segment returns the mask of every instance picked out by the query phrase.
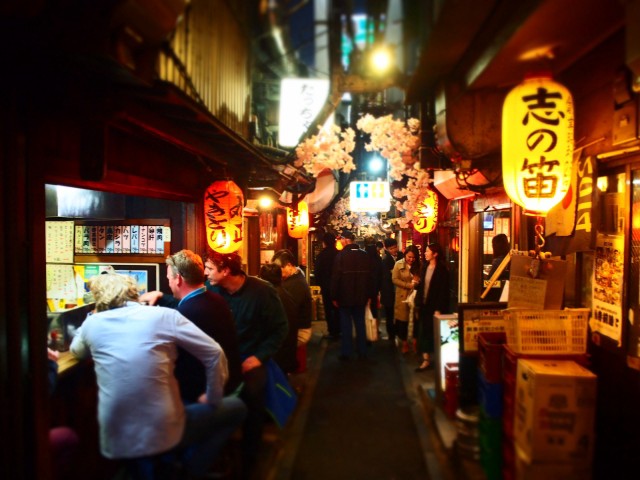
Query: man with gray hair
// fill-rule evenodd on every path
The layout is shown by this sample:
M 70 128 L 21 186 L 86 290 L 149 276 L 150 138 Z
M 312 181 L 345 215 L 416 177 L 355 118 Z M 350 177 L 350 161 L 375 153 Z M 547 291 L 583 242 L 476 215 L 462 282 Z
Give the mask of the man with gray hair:
M 228 376 L 226 358 L 220 345 L 177 311 L 169 308 L 145 306 L 139 303 L 135 282 L 131 277 L 112 273 L 94 276 L 90 282 L 90 288 L 95 300 L 95 313 L 87 318 L 77 332 L 71 344 L 71 353 L 78 358 L 93 357 L 98 387 L 98 416 L 102 454 L 109 459 L 126 459 L 135 478 L 154 479 L 158 471 L 176 456 L 180 457 L 188 473 L 197 477 L 203 476 L 228 438 L 242 422 L 246 414 L 246 407 L 240 399 L 231 397 L 223 398 L 223 388 Z M 178 385 L 173 373 L 178 347 L 182 347 L 205 364 L 207 392 L 195 403 L 185 407 L 180 398 Z
M 238 389 L 242 381 L 241 361 L 236 329 L 231 312 L 225 300 L 218 294 L 207 290 L 204 283 L 204 265 L 200 256 L 187 248 L 166 257 L 168 285 L 173 295 L 165 295 L 160 291 L 149 292 L 141 295 L 140 299 L 154 305 L 165 306 L 176 309 L 222 346 L 228 362 L 229 378 L 225 386 L 225 394 L 230 394 Z M 178 380 L 182 399 L 188 403 L 195 402 L 205 389 L 205 375 L 202 363 L 183 349 L 179 348 L 179 354 L 176 363 L 175 375 Z

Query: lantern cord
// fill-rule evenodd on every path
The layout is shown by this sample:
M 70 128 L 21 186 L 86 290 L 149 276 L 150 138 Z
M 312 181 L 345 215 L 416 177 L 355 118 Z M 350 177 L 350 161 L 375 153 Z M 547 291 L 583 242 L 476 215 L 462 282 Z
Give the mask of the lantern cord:
M 542 223 L 542 218 L 538 216 L 538 222 L 535 226 L 535 254 L 536 258 L 540 258 L 541 254 L 542 248 L 545 244 L 544 233 L 544 227 Z

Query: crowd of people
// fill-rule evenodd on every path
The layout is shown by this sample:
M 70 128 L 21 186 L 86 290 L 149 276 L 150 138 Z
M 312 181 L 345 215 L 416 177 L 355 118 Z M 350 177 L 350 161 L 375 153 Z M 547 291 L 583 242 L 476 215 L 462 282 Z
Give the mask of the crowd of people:
M 276 251 L 270 263 L 261 266 L 259 277 L 245 274 L 239 254 L 222 254 L 210 250 L 203 258 L 187 249 L 166 257 L 168 292 L 152 291 L 139 295 L 133 278 L 112 272 L 93 277 L 89 283 L 96 307 L 75 334 L 69 350 L 78 358 L 92 357 L 98 386 L 98 413 L 101 452 L 106 458 L 124 460 L 134 478 L 149 480 L 162 478 L 163 472 L 179 470 L 190 478 L 206 478 L 218 456 L 234 432 L 241 432 L 242 478 L 255 478 L 262 439 L 270 388 L 274 388 L 274 368 L 285 376 L 300 371 L 299 350 L 310 340 L 313 302 L 306 276 L 297 263 L 297 257 L 289 250 Z M 343 249 L 336 250 L 336 238 L 328 232 L 322 238 L 324 248 L 314 261 L 314 276 L 321 290 L 329 340 L 341 340 L 339 360 L 366 359 L 371 348 L 365 332 L 365 310 L 370 307 L 375 319 L 385 319 L 387 339 L 404 353 L 413 352 L 421 356 L 417 371 L 429 369 L 434 346 L 433 314 L 448 312 L 449 282 L 441 246 L 429 243 L 422 252 L 412 244 L 402 253 L 393 238 L 359 247 L 352 232 L 342 233 Z
M 93 277 L 89 285 L 96 307 L 75 334 L 69 349 L 76 358 L 93 358 L 98 386 L 98 416 L 101 452 L 106 458 L 124 461 L 132 478 L 150 480 L 173 477 L 176 471 L 186 478 L 212 478 L 212 468 L 233 432 L 241 432 L 241 478 L 256 478 L 270 388 L 278 372 L 296 372 L 296 346 L 310 337 L 311 309 L 310 289 L 291 252 L 284 250 L 276 253 L 270 265 L 273 276 L 271 282 L 245 274 L 240 255 L 209 251 L 203 258 L 188 249 L 166 257 L 168 292 L 152 291 L 139 295 L 135 282 L 131 277 L 111 272 Z
M 365 309 L 370 308 L 374 318 L 385 317 L 386 337 L 391 344 L 398 346 L 403 354 L 412 352 L 419 355 L 420 361 L 416 368 L 417 373 L 430 369 L 435 346 L 434 338 L 433 315 L 450 312 L 449 276 L 442 247 L 436 243 L 427 244 L 421 254 L 420 246 L 410 245 L 401 253 L 396 239 L 386 238 L 379 246 L 378 242 L 365 240 L 364 249 L 357 246 L 353 233 L 347 231 L 341 235 L 342 251 L 335 250 L 336 238 L 327 232 L 323 238 L 323 249 L 317 257 L 315 264 L 315 277 L 320 286 L 328 332 L 327 339 L 341 341 L 340 360 L 347 361 L 355 356 L 360 359 L 367 359 L 368 345 L 365 332 Z M 352 336 L 355 330 L 355 345 Z

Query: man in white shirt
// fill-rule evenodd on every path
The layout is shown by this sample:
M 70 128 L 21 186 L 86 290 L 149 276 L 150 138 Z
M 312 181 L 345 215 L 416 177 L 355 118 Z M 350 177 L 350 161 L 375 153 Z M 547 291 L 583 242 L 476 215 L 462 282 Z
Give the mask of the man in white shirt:
M 96 313 L 86 319 L 72 341 L 71 352 L 78 358 L 91 356 L 94 362 L 99 392 L 98 399 L 98 412 L 101 451 L 105 457 L 113 459 L 131 459 L 130 466 L 135 478 L 155 479 L 154 470 L 161 461 L 172 458 L 178 452 L 189 474 L 196 476 L 204 475 L 229 436 L 240 426 L 246 414 L 246 407 L 240 399 L 233 397 L 223 398 L 223 388 L 228 376 L 227 360 L 219 344 L 174 309 L 148 306 L 139 304 L 135 282 L 131 277 L 110 273 L 94 277 L 89 284 L 96 302 Z M 181 400 L 177 382 L 173 374 L 178 346 L 183 348 L 204 363 L 207 381 L 207 390 L 196 403 L 185 407 Z

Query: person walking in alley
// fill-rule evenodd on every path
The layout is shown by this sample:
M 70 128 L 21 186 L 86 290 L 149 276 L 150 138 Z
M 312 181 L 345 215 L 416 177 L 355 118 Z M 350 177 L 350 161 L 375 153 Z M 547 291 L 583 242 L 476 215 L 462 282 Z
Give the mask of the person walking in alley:
M 331 340 L 337 340 L 340 336 L 340 322 L 338 312 L 331 299 L 331 279 L 335 257 L 338 253 L 335 244 L 336 240 L 333 234 L 327 232 L 322 236 L 323 249 L 318 255 L 315 261 L 315 267 L 314 274 L 317 284 L 320 286 L 323 305 L 328 332 L 328 338 Z
M 384 249 L 382 256 L 380 295 L 381 303 L 384 309 L 385 315 L 386 328 L 389 341 L 394 345 L 396 336 L 394 311 L 395 307 L 395 288 L 392 279 L 392 271 L 398 258 L 398 251 L 397 240 L 390 238 L 386 238 L 383 243 Z
M 290 250 L 279 250 L 273 256 L 272 263 L 280 268 L 282 280 L 279 291 L 280 296 L 286 311 L 289 324 L 289 334 L 275 358 L 282 369 L 285 373 L 293 373 L 298 370 L 297 352 L 299 336 L 303 336 L 308 340 L 311 335 L 312 307 L 312 299 L 310 289 L 303 272 L 297 265 L 296 258 Z
M 231 434 L 240 426 L 246 415 L 246 408 L 240 398 L 222 396 L 228 375 L 226 358 L 221 346 L 176 310 L 162 307 L 153 307 L 139 304 L 135 279 L 115 273 L 94 276 L 90 281 L 90 288 L 95 300 L 95 313 L 87 318 L 74 336 L 70 349 L 76 358 L 93 357 L 98 387 L 98 420 L 100 428 L 100 444 L 102 453 L 106 458 L 127 460 L 135 479 L 152 480 L 176 456 L 183 462 L 189 474 L 198 478 L 204 475 Z M 173 373 L 178 346 L 183 348 L 201 361 L 205 367 L 206 391 L 196 403 L 185 406 L 180 398 L 178 385 Z
M 336 257 L 334 262 L 331 286 L 331 295 L 334 303 L 339 313 L 341 333 L 342 338 L 340 360 L 348 360 L 353 353 L 352 327 L 355 326 L 356 336 L 356 349 L 359 358 L 366 358 L 365 308 L 373 295 L 375 282 L 371 274 L 371 263 L 369 255 L 355 244 L 355 235 L 347 230 L 342 236 L 346 244 Z
M 241 356 L 243 360 L 242 367 L 244 386 L 240 395 L 248 407 L 248 413 L 243 429 L 242 447 L 244 478 L 253 478 L 256 474 L 257 461 L 260 449 L 264 424 L 267 377 L 266 362 L 274 356 L 284 342 L 289 328 L 285 311 L 281 301 L 274 287 L 269 283 L 257 277 L 247 275 L 242 269 L 241 257 L 237 253 L 223 254 L 210 250 L 205 257 L 205 269 L 210 289 L 219 294 L 226 300 L 232 312 L 238 335 Z
M 392 280 L 395 287 L 395 304 L 394 313 L 396 333 L 401 343 L 401 352 L 406 354 L 409 350 L 408 335 L 411 316 L 414 312 L 413 304 L 407 302 L 408 298 L 419 283 L 420 277 L 420 253 L 418 249 L 415 245 L 410 245 L 406 250 L 403 258 L 395 263 L 392 273 Z
M 426 370 L 431 365 L 431 356 L 435 349 L 434 326 L 433 316 L 436 314 L 449 313 L 449 275 L 445 262 L 443 249 L 439 243 L 431 243 L 425 248 L 424 255 L 425 261 L 421 269 L 415 303 L 418 314 L 417 327 L 418 349 L 422 356 L 422 363 L 415 370 L 420 372 Z

